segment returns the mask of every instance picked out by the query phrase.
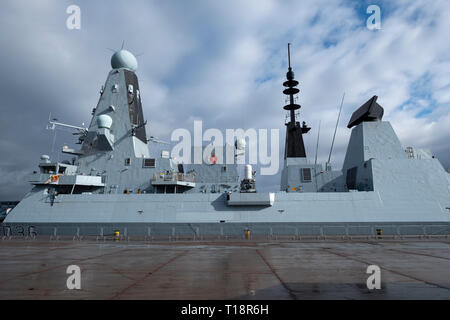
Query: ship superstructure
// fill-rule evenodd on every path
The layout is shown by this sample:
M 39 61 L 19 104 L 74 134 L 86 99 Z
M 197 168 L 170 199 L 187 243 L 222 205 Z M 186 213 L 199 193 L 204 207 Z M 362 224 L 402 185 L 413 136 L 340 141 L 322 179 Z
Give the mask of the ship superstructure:
M 149 147 L 138 79 L 136 58 L 129 51 L 121 50 L 113 55 L 111 62 L 112 68 L 102 89 L 97 107 L 92 111 L 92 119 L 88 128 L 76 128 L 81 146 L 79 150 L 64 147 L 62 152 L 75 156 L 71 162 L 53 162 L 47 154 L 40 157 L 39 170 L 29 177 L 33 188 L 5 219 L 2 230 L 5 235 L 22 234 L 79 235 L 106 235 L 118 230 L 123 234 L 151 236 L 243 235 L 243 230 L 251 230 L 253 235 L 327 235 L 373 234 L 382 229 L 385 234 L 450 234 L 450 174 L 446 172 L 438 160 L 426 151 L 402 147 L 390 123 L 382 120 L 383 110 L 375 95 L 354 112 L 348 126 L 352 131 L 342 170 L 332 170 L 329 162 L 324 165 L 308 162 L 303 137 L 310 129 L 305 122 L 300 123 L 297 113 L 300 107 L 295 98 L 299 92 L 290 59 L 283 92 L 288 96 L 287 112 L 285 154 L 279 191 L 259 192 L 251 167 L 247 166 L 243 180 L 239 177 L 237 164 L 223 164 L 215 161 L 199 164 L 178 163 L 166 150 L 157 158 L 150 157 Z M 237 145 L 223 147 L 222 151 L 236 156 L 240 149 Z

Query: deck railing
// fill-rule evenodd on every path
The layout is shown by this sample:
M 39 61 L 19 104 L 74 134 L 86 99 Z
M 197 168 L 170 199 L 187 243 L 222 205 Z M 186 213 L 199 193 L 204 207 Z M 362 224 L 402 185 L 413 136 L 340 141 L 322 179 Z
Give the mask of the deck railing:
M 165 172 L 167 173 L 154 174 L 152 182 L 156 182 L 160 181 L 169 182 L 195 182 L 195 178 L 193 174 L 177 173 L 169 172 Z

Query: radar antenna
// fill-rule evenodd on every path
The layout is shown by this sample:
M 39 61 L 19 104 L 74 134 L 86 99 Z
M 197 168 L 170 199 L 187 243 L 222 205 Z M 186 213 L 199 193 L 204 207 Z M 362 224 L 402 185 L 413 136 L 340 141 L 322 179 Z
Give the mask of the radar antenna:
M 170 143 L 166 141 L 165 141 L 153 136 L 150 136 L 148 140 L 147 138 L 147 142 L 159 143 L 161 144 L 170 145 Z
M 88 130 L 88 128 L 71 125 L 58 122 L 56 118 L 51 119 L 51 115 L 50 113 L 48 123 L 46 129 L 49 130 L 55 130 L 57 126 L 58 127 L 61 127 L 66 128 L 73 129 L 77 131 L 75 134 L 83 135 L 87 134 Z

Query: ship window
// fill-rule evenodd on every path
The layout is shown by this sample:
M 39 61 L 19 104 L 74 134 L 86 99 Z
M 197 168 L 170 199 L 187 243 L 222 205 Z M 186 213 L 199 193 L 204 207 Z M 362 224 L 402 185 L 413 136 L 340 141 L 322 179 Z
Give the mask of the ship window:
M 131 164 L 131 159 L 130 158 L 126 158 L 125 160 L 125 164 L 126 166 L 130 166 Z
M 155 166 L 155 159 L 153 158 L 145 158 L 143 161 L 143 167 L 146 168 L 154 168 Z
M 42 173 L 48 174 L 52 174 L 56 172 L 56 166 L 42 166 L 41 169 L 42 169 Z
M 302 176 L 303 182 L 311 182 L 312 180 L 311 172 L 311 168 L 303 168 L 301 169 L 302 173 Z

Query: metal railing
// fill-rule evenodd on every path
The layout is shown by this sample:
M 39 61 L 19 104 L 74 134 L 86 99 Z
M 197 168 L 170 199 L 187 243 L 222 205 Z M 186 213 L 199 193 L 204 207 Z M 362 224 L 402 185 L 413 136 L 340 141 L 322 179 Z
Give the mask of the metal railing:
M 154 174 L 152 182 L 156 182 L 160 181 L 169 182 L 195 182 L 195 176 L 192 174 L 179 173 L 169 172 L 165 172 L 167 173 Z
M 383 226 L 373 225 L 349 226 L 311 225 L 309 229 L 304 229 L 300 226 L 251 226 L 247 227 L 243 224 L 234 225 L 229 223 L 205 226 L 187 223 L 178 225 L 171 224 L 159 226 L 151 225 L 131 224 L 124 226 L 105 225 L 100 227 L 95 225 L 87 226 L 44 226 L 24 224 L 0 224 L 0 239 L 23 238 L 50 237 L 50 239 L 59 239 L 68 238 L 81 239 L 113 237 L 116 230 L 120 230 L 120 235 L 135 240 L 146 238 L 165 240 L 188 239 L 196 240 L 203 239 L 245 239 L 250 238 L 256 240 L 294 240 L 298 241 L 307 240 L 373 240 L 373 239 L 390 241 L 391 240 L 424 239 L 450 239 L 450 229 L 448 225 L 419 225 L 401 225 Z

